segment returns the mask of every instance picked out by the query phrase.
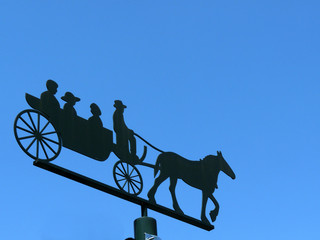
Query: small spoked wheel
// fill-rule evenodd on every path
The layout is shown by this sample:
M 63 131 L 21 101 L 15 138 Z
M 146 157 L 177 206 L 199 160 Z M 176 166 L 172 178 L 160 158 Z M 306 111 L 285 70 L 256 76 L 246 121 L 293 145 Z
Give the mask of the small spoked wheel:
M 49 161 L 54 160 L 59 154 L 61 150 L 61 145 L 62 145 L 60 136 L 52 124 L 45 115 L 40 112 L 36 110 L 24 110 L 18 114 L 15 120 L 14 125 L 14 131 L 15 137 L 18 143 L 21 148 L 27 155 L 36 160 L 40 160 Z
M 118 161 L 114 166 L 113 171 L 113 176 L 116 183 L 119 189 L 136 196 L 140 194 L 142 190 L 143 186 L 143 183 L 141 175 L 137 168 L 135 166 L 128 163 L 122 161 Z

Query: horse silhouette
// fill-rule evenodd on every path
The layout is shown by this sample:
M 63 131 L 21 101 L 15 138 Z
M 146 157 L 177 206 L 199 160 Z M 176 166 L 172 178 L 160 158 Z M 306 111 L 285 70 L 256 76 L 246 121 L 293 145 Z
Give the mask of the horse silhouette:
M 176 212 L 180 214 L 184 214 L 180 208 L 175 195 L 175 189 L 178 179 L 182 179 L 187 184 L 195 188 L 202 190 L 202 198 L 201 221 L 207 224 L 210 224 L 205 215 L 207 201 L 209 197 L 215 205 L 215 209 L 209 213 L 212 221 L 214 223 L 219 211 L 219 205 L 217 201 L 212 195 L 217 187 L 217 181 L 219 172 L 222 171 L 227 175 L 233 179 L 235 179 L 235 174 L 223 157 L 221 152 L 217 150 L 217 156 L 211 155 L 206 156 L 203 160 L 197 161 L 191 161 L 184 158 L 173 152 L 163 152 L 158 156 L 154 170 L 154 174 L 155 178 L 160 169 L 160 174 L 155 180 L 154 184 L 147 194 L 150 202 L 156 204 L 154 196 L 160 184 L 168 178 L 170 178 L 170 184 L 169 189 L 171 193 L 173 203 L 173 207 Z

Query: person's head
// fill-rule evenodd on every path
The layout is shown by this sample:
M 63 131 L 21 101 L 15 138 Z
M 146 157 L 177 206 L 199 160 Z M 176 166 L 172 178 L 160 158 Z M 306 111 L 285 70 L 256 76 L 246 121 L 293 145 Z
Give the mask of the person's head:
M 93 103 L 90 105 L 91 113 L 95 116 L 100 116 L 101 115 L 101 111 L 97 104 Z
M 47 79 L 46 86 L 47 88 L 50 93 L 55 94 L 57 92 L 58 84 L 54 81 L 50 79 L 48 81 Z
M 126 107 L 122 102 L 121 100 L 115 100 L 114 103 L 114 107 L 118 110 L 122 111 L 123 112 Z
M 75 105 L 76 102 L 80 101 L 80 98 L 76 97 L 70 92 L 66 92 L 64 96 L 60 98 L 64 101 L 72 105 Z

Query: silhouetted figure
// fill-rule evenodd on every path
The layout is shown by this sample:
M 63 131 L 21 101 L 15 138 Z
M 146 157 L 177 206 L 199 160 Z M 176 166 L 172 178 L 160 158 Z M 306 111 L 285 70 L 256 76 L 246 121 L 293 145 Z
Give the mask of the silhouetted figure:
M 94 115 L 92 116 L 88 119 L 90 125 L 91 124 L 93 126 L 103 127 L 103 124 L 100 118 L 101 112 L 100 108 L 94 103 L 93 102 L 90 106 L 91 110 L 91 113 Z
M 76 102 L 80 101 L 80 98 L 76 97 L 70 92 L 66 92 L 65 94 L 61 99 L 66 102 L 64 105 L 63 109 L 68 115 L 73 116 L 71 117 L 77 116 L 76 110 L 74 108 L 74 104 L 75 106 Z
M 58 101 L 54 95 L 57 93 L 58 84 L 54 81 L 49 79 L 46 83 L 47 91 L 43 92 L 40 97 L 41 105 L 41 107 L 45 113 L 46 112 L 49 115 L 53 115 L 60 109 L 60 105 Z
M 162 152 L 157 159 L 154 170 L 155 178 L 159 170 L 160 172 L 159 176 L 155 180 L 154 184 L 147 194 L 150 202 L 155 204 L 155 194 L 160 184 L 168 178 L 170 178 L 170 184 L 169 188 L 172 198 L 174 210 L 180 214 L 184 214 L 178 204 L 175 193 L 175 189 L 178 179 L 182 179 L 186 183 L 195 188 L 202 190 L 202 198 L 201 221 L 209 225 L 210 224 L 205 215 L 207 200 L 209 199 L 215 204 L 215 209 L 210 212 L 211 219 L 214 223 L 219 211 L 219 205 L 217 201 L 212 195 L 217 187 L 217 181 L 220 170 L 233 179 L 236 177 L 233 171 L 223 157 L 221 152 L 217 151 L 217 156 L 211 155 L 206 156 L 203 160 L 197 161 L 191 161 L 184 158 L 173 152 Z
M 114 106 L 116 109 L 113 115 L 113 127 L 116 134 L 116 146 L 118 153 L 119 151 L 123 154 L 131 154 L 131 156 L 136 156 L 136 139 L 135 139 L 133 130 L 129 129 L 126 125 L 125 123 L 123 114 L 126 107 L 120 100 L 115 100 Z M 129 142 L 130 144 L 130 153 L 129 150 Z

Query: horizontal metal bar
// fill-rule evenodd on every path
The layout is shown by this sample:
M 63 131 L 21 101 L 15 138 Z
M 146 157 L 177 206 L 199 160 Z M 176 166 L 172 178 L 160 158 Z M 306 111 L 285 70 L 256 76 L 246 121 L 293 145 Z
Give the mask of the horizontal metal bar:
M 123 199 L 139 205 L 142 207 L 150 209 L 168 216 L 190 224 L 208 231 L 214 229 L 214 226 L 212 225 L 205 224 L 201 221 L 192 217 L 185 215 L 181 215 L 177 213 L 173 210 L 160 205 L 150 203 L 149 201 L 139 197 L 134 196 L 110 186 L 100 182 L 77 173 L 45 161 L 34 161 L 33 165 L 51 172 L 78 182 L 88 186 Z
M 155 168 L 155 166 L 151 164 L 143 162 L 140 163 L 136 165 L 138 165 L 147 166 L 145 167 Z

